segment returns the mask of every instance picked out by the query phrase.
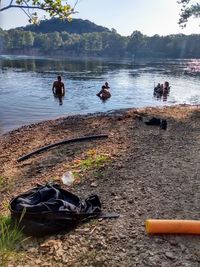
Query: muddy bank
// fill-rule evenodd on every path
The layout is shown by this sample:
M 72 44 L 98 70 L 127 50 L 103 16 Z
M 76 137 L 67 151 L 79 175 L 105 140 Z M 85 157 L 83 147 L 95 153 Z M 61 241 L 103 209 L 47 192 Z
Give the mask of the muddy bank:
M 7 204 L 11 197 L 27 190 L 39 183 L 54 181 L 61 184 L 61 175 L 68 170 L 74 171 L 78 175 L 75 183 L 72 187 L 62 186 L 83 197 L 96 192 L 101 200 L 104 211 L 115 211 L 121 214 L 120 219 L 110 220 L 92 221 L 79 227 L 74 232 L 38 239 L 31 239 L 21 245 L 19 251 L 23 254 L 17 263 L 10 259 L 11 266 L 36 266 L 99 266 L 196 266 L 200 266 L 199 238 L 194 236 L 147 236 L 144 227 L 144 221 L 148 218 L 168 218 L 199 219 L 200 184 L 199 180 L 200 158 L 200 108 L 192 106 L 176 106 L 160 108 L 132 109 L 126 111 L 95 116 L 74 116 L 40 123 L 23 127 L 0 137 L 0 141 L 1 213 L 7 212 Z M 97 140 L 60 146 L 30 158 L 17 164 L 17 158 L 38 148 L 62 140 L 94 134 L 108 134 L 110 138 L 103 140 Z M 143 122 L 153 116 L 166 119 L 168 124 L 167 130 L 163 130 L 156 126 L 148 126 Z M 89 159 L 99 157 L 104 159 L 99 166 L 93 165 L 89 168 L 82 169 L 82 163 Z

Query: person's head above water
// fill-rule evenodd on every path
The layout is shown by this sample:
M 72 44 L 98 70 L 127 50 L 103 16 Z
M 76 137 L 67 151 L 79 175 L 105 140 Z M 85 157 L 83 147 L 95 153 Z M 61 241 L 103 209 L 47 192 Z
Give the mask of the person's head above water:
M 164 87 L 169 87 L 169 82 L 167 81 L 165 81 L 164 85 L 166 86 Z
M 109 86 L 108 82 L 105 82 L 105 87 L 109 88 Z
M 60 80 L 62 79 L 60 75 L 57 76 L 58 81 L 62 81 Z

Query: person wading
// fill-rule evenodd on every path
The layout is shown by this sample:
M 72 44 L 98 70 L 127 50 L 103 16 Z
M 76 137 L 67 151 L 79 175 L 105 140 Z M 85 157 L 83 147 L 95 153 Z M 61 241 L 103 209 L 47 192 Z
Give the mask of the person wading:
M 52 88 L 52 91 L 54 95 L 59 96 L 64 96 L 65 94 L 65 87 L 63 81 L 62 83 L 62 79 L 61 76 L 57 76 L 57 81 L 54 81 Z

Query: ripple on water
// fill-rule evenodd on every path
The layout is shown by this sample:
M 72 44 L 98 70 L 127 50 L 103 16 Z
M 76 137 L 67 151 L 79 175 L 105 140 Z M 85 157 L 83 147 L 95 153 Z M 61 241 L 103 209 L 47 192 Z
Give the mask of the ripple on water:
M 133 62 L 123 61 L 119 62 L 99 61 L 73 61 L 65 60 L 59 61 L 49 59 L 41 58 L 0 57 L 2 69 L 0 73 L 0 131 L 7 131 L 25 124 L 47 119 L 50 119 L 71 114 L 82 114 L 98 112 L 106 112 L 110 110 L 135 107 L 158 106 L 184 103 L 193 104 L 200 104 L 200 90 L 199 86 L 200 80 L 199 70 L 200 60 L 179 60 L 151 61 L 134 64 Z M 51 87 L 58 73 L 62 75 L 64 81 L 66 86 L 66 93 L 64 98 L 60 100 L 53 97 Z M 170 81 L 171 89 L 168 99 L 157 99 L 153 97 L 153 86 L 159 82 L 163 83 L 166 80 Z M 109 82 L 112 96 L 108 101 L 102 102 L 96 95 L 105 81 Z

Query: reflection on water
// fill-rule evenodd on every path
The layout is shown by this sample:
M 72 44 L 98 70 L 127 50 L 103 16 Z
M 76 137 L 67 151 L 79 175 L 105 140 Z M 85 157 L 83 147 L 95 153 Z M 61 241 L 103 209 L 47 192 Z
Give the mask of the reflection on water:
M 189 74 L 200 74 L 200 60 L 198 59 L 193 59 L 189 61 L 186 66 L 185 72 Z
M 13 129 L 22 125 L 46 119 L 50 119 L 65 115 L 76 114 L 83 114 L 97 112 L 105 112 L 109 110 L 125 108 L 169 105 L 182 103 L 195 104 L 200 104 L 200 60 L 159 60 L 153 61 L 149 60 L 131 61 L 125 60 L 121 61 L 97 60 L 76 60 L 40 58 L 36 58 L 5 56 L 0 57 L 0 133 Z M 66 93 L 65 97 L 56 97 L 52 96 L 52 84 L 55 78 L 58 74 L 62 76 L 66 89 Z M 171 88 L 169 95 L 153 96 L 154 84 L 166 80 L 170 82 Z M 109 82 L 112 97 L 103 103 L 96 95 L 105 81 Z
M 1 65 L 2 70 L 14 69 L 16 71 L 32 72 L 36 72 L 55 73 L 55 70 L 65 72 L 71 72 L 75 74 L 76 72 L 86 74 L 92 70 L 93 70 L 93 73 L 97 73 L 102 71 L 104 65 L 106 69 L 106 64 L 101 60 L 96 60 L 92 61 L 84 60 L 82 61 L 78 60 L 74 61 L 59 59 L 61 60 L 56 60 L 45 58 L 28 58 L 14 57 L 15 56 L 7 58 L 6 57 L 1 60 L 2 64 Z M 79 78 L 79 75 L 77 75 L 77 78 Z

